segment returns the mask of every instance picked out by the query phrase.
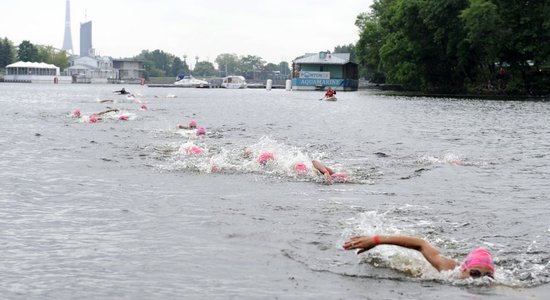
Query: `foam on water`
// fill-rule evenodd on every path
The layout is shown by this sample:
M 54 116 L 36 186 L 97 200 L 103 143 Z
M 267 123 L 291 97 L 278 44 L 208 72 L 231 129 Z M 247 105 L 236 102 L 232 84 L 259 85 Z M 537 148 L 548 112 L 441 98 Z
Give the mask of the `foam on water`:
M 165 170 L 189 170 L 210 173 L 253 173 L 290 180 L 302 181 L 325 182 L 324 178 L 313 166 L 311 161 L 324 155 L 321 153 L 309 154 L 299 147 L 287 145 L 265 136 L 261 137 L 256 143 L 250 145 L 230 147 L 217 145 L 210 140 L 199 138 L 194 134 L 194 130 L 176 130 L 177 134 L 187 138 L 178 148 L 166 163 L 162 163 L 159 167 Z M 337 178 L 334 182 L 355 183 L 370 183 L 367 177 L 361 178 L 357 176 L 354 169 L 336 164 L 331 167 L 338 173 L 344 173 L 349 175 L 342 179 Z M 188 150 L 193 147 L 200 147 L 205 152 L 198 154 L 190 155 Z M 261 156 L 269 153 L 270 158 L 261 164 L 259 160 Z M 305 170 L 296 170 L 297 163 L 305 166 Z

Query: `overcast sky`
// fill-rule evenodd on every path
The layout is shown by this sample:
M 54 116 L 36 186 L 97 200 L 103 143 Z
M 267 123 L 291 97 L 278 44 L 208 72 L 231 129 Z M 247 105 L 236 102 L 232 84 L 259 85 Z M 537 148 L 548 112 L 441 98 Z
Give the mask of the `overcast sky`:
M 369 11 L 373 0 L 225 0 L 71 0 L 71 27 L 74 52 L 78 54 L 80 23 L 92 20 L 92 42 L 97 54 L 117 58 L 132 57 L 144 50 L 158 49 L 181 57 L 186 53 L 188 63 L 193 64 L 196 57 L 213 62 L 219 54 L 256 55 L 269 62 L 291 61 L 304 53 L 333 50 L 335 46 L 354 43 L 358 40 L 359 32 L 354 24 L 358 13 Z M 17 45 L 25 39 L 34 44 L 50 45 L 60 49 L 63 43 L 66 0 L 0 0 L 0 38 L 6 37 Z

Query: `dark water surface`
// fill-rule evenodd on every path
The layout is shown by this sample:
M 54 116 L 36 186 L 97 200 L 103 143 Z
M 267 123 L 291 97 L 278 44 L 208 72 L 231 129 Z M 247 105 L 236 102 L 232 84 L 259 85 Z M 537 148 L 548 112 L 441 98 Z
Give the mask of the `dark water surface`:
M 281 90 L 168 89 L 126 86 L 138 96 L 133 100 L 111 93 L 121 87 L 109 85 L 54 85 L 0 84 L 0 248 L 0 297 L 6 299 L 192 299 L 206 297 L 216 299 L 442 299 L 545 299 L 550 291 L 550 165 L 550 102 L 541 102 L 382 96 L 365 91 L 338 94 L 338 102 L 319 101 L 319 92 L 289 92 Z M 360 256 L 340 249 L 343 241 L 353 234 L 410 234 L 420 236 L 437 245 L 443 253 L 460 261 L 471 250 L 482 245 L 492 251 L 497 271 L 495 282 L 474 282 L 435 272 L 416 252 L 384 245 Z M 292 165 L 318 158 L 350 176 L 347 183 L 328 185 L 315 173 L 297 174 Z M 193 119 L 206 128 L 207 137 L 197 137 L 189 130 L 176 130 L 176 125 Z M 87 116 L 111 107 L 121 109 L 94 123 L 87 123 Z M 262 168 L 255 159 L 262 152 L 273 152 L 275 159 Z M 185 153 L 191 145 L 206 150 L 199 156 Z M 69 115 L 77 107 L 84 117 L 74 118 Z M 129 116 L 129 121 L 118 120 L 119 115 Z

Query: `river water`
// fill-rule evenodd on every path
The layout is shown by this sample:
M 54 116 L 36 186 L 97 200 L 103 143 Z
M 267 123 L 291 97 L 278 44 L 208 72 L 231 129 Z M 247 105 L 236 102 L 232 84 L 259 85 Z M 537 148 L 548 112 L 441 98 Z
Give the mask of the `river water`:
M 0 242 L 0 294 L 2 299 L 183 299 L 419 299 L 545 299 L 550 291 L 550 164 L 550 101 L 507 101 L 389 96 L 367 91 L 339 93 L 337 102 L 319 101 L 320 92 L 292 92 L 280 90 L 171 89 L 125 86 L 136 98 L 113 94 L 119 85 L 43 85 L 0 84 Z M 341 244 L 353 234 L 412 234 L 431 241 L 446 255 L 461 261 L 471 249 L 482 246 L 492 251 L 496 267 L 496 280 L 458 280 L 433 270 L 416 251 L 384 245 L 360 255 L 342 250 Z M 318 159 L 349 176 L 347 182 L 329 185 L 311 170 L 311 159 Z M 192 120 L 206 128 L 206 136 L 196 136 L 193 131 L 175 128 Z M 90 124 L 90 114 L 112 108 L 120 109 Z M 256 160 L 263 151 L 273 153 L 275 159 L 262 166 Z M 305 162 L 308 173 L 298 174 L 292 166 Z M 193 145 L 205 150 L 200 154 L 189 154 L 186 150 Z M 81 111 L 80 119 L 70 115 L 75 108 Z

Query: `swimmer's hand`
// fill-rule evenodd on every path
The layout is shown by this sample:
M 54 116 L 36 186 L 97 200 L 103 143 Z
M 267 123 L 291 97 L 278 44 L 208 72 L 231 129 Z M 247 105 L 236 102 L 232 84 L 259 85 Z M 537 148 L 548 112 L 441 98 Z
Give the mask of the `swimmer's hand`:
M 354 236 L 349 240 L 344 243 L 343 248 L 346 250 L 350 250 L 359 249 L 356 254 L 359 254 L 369 250 L 375 247 L 376 245 L 373 236 Z

